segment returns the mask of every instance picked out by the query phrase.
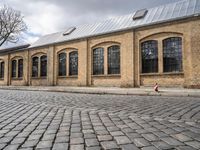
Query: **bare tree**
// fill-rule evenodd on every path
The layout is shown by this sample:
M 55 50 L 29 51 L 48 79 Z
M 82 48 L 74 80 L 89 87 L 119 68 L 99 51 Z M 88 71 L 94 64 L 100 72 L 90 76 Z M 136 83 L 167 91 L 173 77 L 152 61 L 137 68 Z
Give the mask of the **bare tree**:
M 17 43 L 19 39 L 21 33 L 27 30 L 27 27 L 24 21 L 23 20 L 23 16 L 22 16 L 20 11 L 17 11 L 7 6 L 2 6 L 4 7 L 0 8 L 0 46 L 1 46 L 6 42 Z

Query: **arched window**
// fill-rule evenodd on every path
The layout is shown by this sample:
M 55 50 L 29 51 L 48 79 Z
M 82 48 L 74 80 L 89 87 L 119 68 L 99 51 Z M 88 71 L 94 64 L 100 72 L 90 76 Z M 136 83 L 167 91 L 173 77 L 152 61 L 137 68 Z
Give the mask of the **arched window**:
M 143 42 L 141 45 L 142 59 L 142 73 L 154 73 L 158 72 L 158 42 L 154 40 L 150 41 Z
M 78 52 L 76 51 L 72 51 L 74 52 L 70 52 L 69 55 L 69 74 L 70 76 L 74 75 L 78 75 Z
M 12 60 L 12 69 L 11 67 L 12 71 L 12 75 L 11 73 L 12 78 L 16 78 L 16 74 L 17 62 L 16 60 Z
M 37 57 L 33 57 L 32 60 L 32 77 L 38 77 L 38 70 L 39 58 Z
M 40 57 L 40 67 L 41 65 L 40 70 L 40 76 L 42 77 L 46 77 L 47 75 L 47 56 L 44 55 Z
M 180 37 L 173 37 L 163 40 L 163 57 L 164 61 L 163 64 L 164 72 L 182 72 L 182 38 Z
M 104 49 L 102 48 L 97 48 L 93 50 L 93 75 L 100 75 L 104 74 Z
M 18 78 L 22 78 L 23 76 L 23 59 L 19 59 L 18 62 Z
M 108 49 L 108 74 L 120 74 L 120 46 L 115 45 L 110 47 Z
M 0 62 L 0 78 L 3 79 L 4 77 L 4 62 Z
M 59 70 L 58 75 L 61 76 L 66 76 L 66 53 L 61 53 L 58 55 L 59 63 Z

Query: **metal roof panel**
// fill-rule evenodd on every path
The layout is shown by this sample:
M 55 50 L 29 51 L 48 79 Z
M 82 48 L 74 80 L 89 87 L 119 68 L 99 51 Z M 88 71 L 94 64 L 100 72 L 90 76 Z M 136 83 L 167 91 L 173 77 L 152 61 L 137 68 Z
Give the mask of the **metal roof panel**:
M 43 36 L 37 41 L 30 46 L 30 48 L 31 48 L 48 45 L 63 42 L 82 38 L 94 36 L 104 34 L 120 31 L 129 29 L 133 28 L 132 29 L 140 27 L 158 23 L 171 21 L 189 17 L 200 13 L 200 0 L 185 0 L 177 2 L 159 6 L 154 8 L 146 9 L 149 11 L 148 12 L 144 18 L 133 20 L 133 16 L 134 16 L 136 12 L 135 12 L 131 14 L 113 18 L 113 19 L 106 20 L 101 22 L 92 24 L 88 24 L 76 26 L 76 30 L 74 30 L 71 34 L 64 36 L 63 37 L 63 32 L 60 32 L 48 35 Z

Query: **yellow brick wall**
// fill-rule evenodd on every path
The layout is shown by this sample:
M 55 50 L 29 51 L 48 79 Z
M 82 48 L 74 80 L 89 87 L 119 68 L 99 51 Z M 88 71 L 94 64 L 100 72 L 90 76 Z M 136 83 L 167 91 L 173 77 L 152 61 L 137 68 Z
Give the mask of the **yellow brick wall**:
M 8 77 L 9 81 L 9 85 L 17 85 L 19 86 L 22 85 L 20 86 L 24 85 L 22 86 L 28 85 L 28 61 L 29 63 L 28 56 L 28 51 L 22 51 L 24 52 L 19 52 L 10 54 L 9 59 L 9 71 L 10 73 Z M 11 71 L 12 67 L 11 64 L 12 60 L 16 60 L 18 59 L 23 59 L 23 75 L 22 79 L 16 78 L 12 78 L 11 75 Z
M 65 42 L 51 46 L 47 46 L 40 48 L 36 48 L 10 54 L 3 54 L 0 56 L 0 60 L 4 60 L 5 64 L 5 73 L 4 80 L 0 80 L 0 85 L 46 85 L 53 86 L 51 85 L 70 86 L 106 86 L 129 87 L 152 86 L 157 82 L 161 86 L 178 86 L 194 88 L 200 88 L 200 29 L 200 19 L 192 19 L 183 21 L 151 26 L 140 28 L 136 30 L 130 30 L 104 35 L 89 38 L 80 40 L 76 40 L 68 42 Z M 178 36 L 183 38 L 183 72 L 179 73 L 163 73 L 162 40 L 171 37 L 176 37 Z M 140 43 L 148 40 L 158 40 L 159 70 L 159 72 L 155 74 L 141 74 L 141 58 Z M 75 49 L 78 51 L 78 76 L 72 77 L 68 76 L 64 77 L 58 77 L 58 56 L 59 52 L 64 51 L 68 53 Z M 108 75 L 107 70 L 108 70 L 107 57 L 107 48 L 113 45 L 120 45 L 120 75 Z M 48 76 L 45 78 L 31 78 L 32 66 L 32 57 L 42 55 L 46 54 L 48 59 L 47 61 L 48 67 L 47 72 Z M 92 56 L 93 49 L 99 47 L 104 47 L 104 75 L 96 76 L 92 75 L 92 62 L 93 64 Z M 11 78 L 11 60 L 18 57 L 22 57 L 24 60 L 23 80 L 15 80 Z
M 194 24 L 194 21 L 189 21 L 185 22 L 176 22 L 172 24 L 169 23 L 164 25 L 160 25 L 144 28 L 138 29 L 135 34 L 136 35 L 135 52 L 135 65 L 137 68 L 135 71 L 136 82 L 136 86 L 147 86 L 151 85 L 152 87 L 157 81 L 159 85 L 164 86 L 175 86 L 179 85 L 180 86 L 184 86 L 187 81 L 187 77 L 192 73 L 191 70 L 191 64 L 190 62 L 192 58 L 190 58 L 191 50 L 191 42 L 190 38 L 191 38 L 190 32 L 191 24 Z M 182 37 L 183 43 L 182 51 L 183 59 L 183 72 L 179 74 L 175 73 L 167 74 L 163 73 L 162 56 L 162 40 L 167 38 L 170 37 Z M 158 40 L 158 44 L 159 64 L 159 75 L 157 74 L 151 74 L 151 76 L 146 76 L 141 73 L 141 55 L 140 46 L 141 42 L 145 41 L 147 40 Z

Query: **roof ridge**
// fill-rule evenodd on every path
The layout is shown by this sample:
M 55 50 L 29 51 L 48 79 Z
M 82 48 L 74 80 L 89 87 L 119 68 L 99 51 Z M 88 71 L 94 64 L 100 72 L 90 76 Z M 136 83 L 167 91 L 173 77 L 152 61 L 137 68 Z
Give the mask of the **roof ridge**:
M 61 33 L 65 32 L 68 28 L 73 27 L 77 27 L 77 28 L 82 26 L 91 25 L 103 23 L 107 21 L 113 20 L 118 18 L 127 16 L 132 15 L 133 15 L 139 10 L 146 9 L 148 10 L 158 8 L 162 6 L 173 5 L 171 4 L 180 3 L 186 1 L 191 1 L 189 0 L 180 0 L 180 1 L 169 3 L 156 6 L 155 7 L 145 8 L 138 9 L 134 11 L 131 13 L 129 13 L 117 16 L 107 19 L 102 20 L 98 22 L 90 23 L 81 24 L 79 25 L 69 26 L 64 29 L 57 32 L 52 33 L 43 35 L 40 37 L 45 36 L 52 35 L 54 34 Z
M 190 17 L 192 17 L 196 14 L 200 14 L 200 3 L 196 0 L 181 0 L 176 2 L 160 5 L 155 7 L 147 8 L 148 12 L 146 16 L 145 17 L 140 19 L 134 20 L 133 19 L 134 14 L 140 9 L 131 13 L 113 17 L 112 18 L 103 20 L 99 22 L 83 24 L 76 26 L 76 30 L 69 35 L 65 36 L 63 36 L 63 31 L 64 33 L 67 29 L 57 32 L 42 36 L 36 42 L 32 44 L 30 48 L 43 46 L 55 44 L 68 41 L 95 36 L 105 34 L 132 29 L 142 27 L 144 26 L 157 24 L 171 21 L 178 20 Z

